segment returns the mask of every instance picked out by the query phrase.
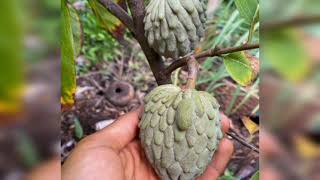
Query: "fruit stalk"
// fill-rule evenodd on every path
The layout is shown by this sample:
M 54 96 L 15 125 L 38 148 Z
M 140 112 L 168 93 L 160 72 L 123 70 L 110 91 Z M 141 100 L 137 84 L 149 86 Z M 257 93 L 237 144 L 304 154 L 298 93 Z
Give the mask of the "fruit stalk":
M 187 87 L 189 89 L 195 89 L 197 77 L 199 69 L 199 65 L 197 61 L 194 56 L 190 56 L 190 57 L 187 62 L 188 70 Z

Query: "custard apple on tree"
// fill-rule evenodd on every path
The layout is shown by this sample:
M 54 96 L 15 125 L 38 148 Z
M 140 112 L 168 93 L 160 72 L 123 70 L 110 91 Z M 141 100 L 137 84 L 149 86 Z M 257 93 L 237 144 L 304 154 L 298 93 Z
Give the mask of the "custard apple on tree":
M 161 85 L 150 92 L 144 99 L 145 105 L 144 113 L 139 123 L 140 131 L 140 137 L 141 143 L 148 160 L 152 165 L 158 175 L 164 180 L 191 180 L 202 174 L 211 160 L 214 153 L 217 148 L 222 137 L 221 124 L 221 120 L 219 112 L 219 105 L 214 97 L 209 94 L 209 93 L 192 89 L 187 89 L 183 90 L 177 86 L 171 85 Z
M 205 29 L 207 0 L 150 0 L 150 1 L 146 8 L 146 14 L 144 18 L 144 23 L 145 35 L 148 41 L 148 44 L 158 53 L 163 56 L 167 57 L 176 58 L 180 56 L 184 56 L 194 50 L 201 38 L 203 37 Z

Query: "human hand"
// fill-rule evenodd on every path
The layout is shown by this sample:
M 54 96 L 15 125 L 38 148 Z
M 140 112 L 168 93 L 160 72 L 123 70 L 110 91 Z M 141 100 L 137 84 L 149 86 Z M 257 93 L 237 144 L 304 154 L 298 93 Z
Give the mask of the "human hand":
M 139 115 L 142 108 L 140 109 L 126 114 L 109 126 L 98 132 L 85 138 L 77 145 L 64 164 L 62 168 L 62 179 L 65 180 L 96 180 L 111 179 L 118 180 L 123 179 L 127 180 L 131 179 L 150 180 L 160 179 L 156 174 L 147 160 L 144 154 L 138 138 L 139 128 L 138 130 Z M 216 153 L 215 153 L 214 158 L 202 176 L 198 177 L 198 180 L 218 179 L 219 175 L 224 172 L 225 167 L 230 159 L 233 152 L 233 146 L 232 141 L 226 138 L 223 138 Z M 228 131 L 229 127 L 229 120 L 226 116 L 222 116 L 222 130 L 224 133 Z

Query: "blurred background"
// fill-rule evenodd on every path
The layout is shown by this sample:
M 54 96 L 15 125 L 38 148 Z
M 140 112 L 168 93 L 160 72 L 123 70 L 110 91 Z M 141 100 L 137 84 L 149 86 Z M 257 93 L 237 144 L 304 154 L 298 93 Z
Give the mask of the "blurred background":
M 319 167 L 320 149 L 320 115 L 320 39 L 320 1 L 314 0 L 260 0 L 261 12 L 261 24 L 262 24 L 260 37 L 261 45 L 261 81 L 260 85 L 261 125 L 260 143 L 261 155 L 261 179 L 320 179 Z
M 0 1 L 0 108 L 0 179 L 8 180 L 25 179 L 25 174 L 32 169 L 38 166 L 41 162 L 49 160 L 55 157 L 57 158 L 60 153 L 59 121 L 60 115 L 60 48 L 60 1 L 44 0 L 12 0 L 12 1 Z
M 118 20 L 108 14 L 99 15 L 100 10 L 86 0 L 68 0 L 72 19 L 73 36 L 75 47 L 76 82 L 75 103 L 64 111 L 60 112 L 60 44 L 61 18 L 60 1 L 44 0 L 12 0 L 0 2 L 0 179 L 11 180 L 28 178 L 33 179 L 59 179 L 59 166 L 67 157 L 78 141 L 108 125 L 121 115 L 139 106 L 144 95 L 154 88 L 156 84 L 146 60 L 137 43 L 132 36 Z M 320 179 L 319 169 L 320 149 L 319 145 L 320 117 L 320 2 L 316 0 L 260 0 L 260 22 L 255 23 L 252 42 L 261 44 L 261 51 L 257 50 L 250 51 L 250 55 L 255 57 L 260 65 L 260 76 L 249 85 L 245 87 L 238 85 L 228 74 L 221 57 L 208 58 L 202 63 L 197 88 L 213 94 L 218 99 L 224 113 L 231 118 L 236 133 L 247 142 L 260 148 L 260 160 L 257 153 L 235 141 L 236 151 L 221 179 L 248 179 L 260 169 L 260 178 L 264 180 L 283 179 Z M 246 24 L 238 11 L 234 0 L 210 0 L 208 8 L 209 17 L 207 34 L 201 46 L 203 50 L 216 47 L 231 47 L 245 43 L 249 35 Z M 183 67 L 172 74 L 173 83 L 179 85 L 185 84 L 186 71 Z M 120 87 L 128 90 L 135 95 L 126 102 L 118 102 L 118 97 L 127 97 L 129 94 L 117 94 L 109 95 L 111 91 Z

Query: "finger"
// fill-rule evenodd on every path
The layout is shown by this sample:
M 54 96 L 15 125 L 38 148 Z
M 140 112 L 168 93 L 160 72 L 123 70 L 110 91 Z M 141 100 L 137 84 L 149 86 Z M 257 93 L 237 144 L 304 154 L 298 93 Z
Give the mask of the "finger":
M 225 114 L 221 112 L 221 126 L 222 126 L 221 128 L 223 132 L 224 133 L 228 132 L 230 128 L 230 125 L 231 121 Z
M 43 180 L 45 176 L 47 180 L 56 180 L 61 178 L 61 165 L 60 158 L 58 157 L 54 157 L 54 158 L 42 163 L 31 170 L 31 172 L 27 173 L 27 174 L 24 178 L 24 179 L 29 180 Z
M 232 141 L 226 138 L 223 138 L 220 143 L 217 151 L 214 155 L 214 157 L 203 174 L 199 179 L 202 180 L 210 180 L 208 179 L 216 180 L 224 171 L 228 163 L 232 156 L 234 149 Z
M 138 134 L 138 129 L 139 115 L 141 112 L 142 107 L 141 107 L 136 110 L 128 113 L 127 113 L 121 117 L 113 123 L 107 127 L 100 131 L 94 135 L 94 138 L 102 143 L 101 145 L 105 145 L 110 147 L 117 151 L 120 150 L 133 140 Z
M 279 180 L 284 179 L 278 170 L 273 167 L 267 166 L 267 168 L 264 164 L 264 167 L 260 170 L 264 173 L 261 173 L 261 180 Z
M 279 142 L 273 134 L 269 132 L 265 129 L 261 129 L 260 132 L 260 140 L 261 144 L 260 145 L 261 151 L 261 155 L 264 156 L 269 157 L 276 156 L 282 153 L 283 153 L 283 148 Z
M 219 173 L 219 174 L 223 173 L 228 163 L 232 156 L 232 154 L 234 150 L 234 148 L 232 140 L 225 138 L 224 138 L 219 145 L 219 147 L 214 157 L 212 163 L 211 161 L 210 166 L 213 166 Z

